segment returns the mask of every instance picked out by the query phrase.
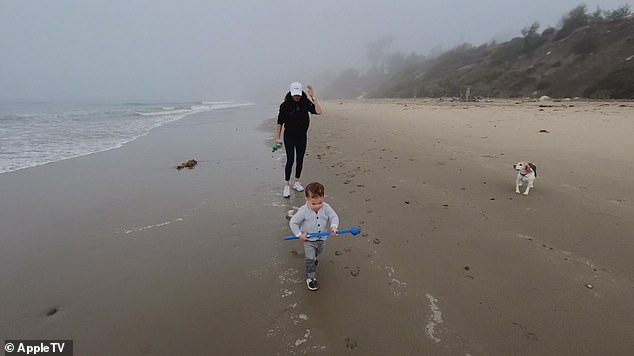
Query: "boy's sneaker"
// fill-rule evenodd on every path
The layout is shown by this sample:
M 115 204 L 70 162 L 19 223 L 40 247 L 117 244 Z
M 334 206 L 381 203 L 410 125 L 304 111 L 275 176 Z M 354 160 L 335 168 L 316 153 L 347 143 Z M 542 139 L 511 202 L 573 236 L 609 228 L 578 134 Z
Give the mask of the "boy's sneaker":
M 290 187 L 287 185 L 285 185 L 283 191 L 283 197 L 285 198 L 289 198 L 290 196 Z
M 319 289 L 319 287 L 318 283 L 316 279 L 307 278 L 306 280 L 307 286 L 309 290 L 314 291 Z
M 296 181 L 293 186 L 293 187 L 296 191 L 300 192 L 304 190 L 304 187 L 297 181 Z

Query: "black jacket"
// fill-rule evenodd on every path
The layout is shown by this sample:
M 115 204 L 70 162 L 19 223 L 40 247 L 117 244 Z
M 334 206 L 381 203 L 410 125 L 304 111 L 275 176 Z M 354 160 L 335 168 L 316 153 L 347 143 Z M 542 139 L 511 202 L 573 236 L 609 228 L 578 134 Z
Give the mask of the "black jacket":
M 302 92 L 302 96 L 299 102 L 295 102 L 289 92 L 288 92 L 283 102 L 280 104 L 277 124 L 284 125 L 284 136 L 291 135 L 296 137 L 299 136 L 305 136 L 309 127 L 310 121 L 309 113 L 316 114 L 315 105 L 308 98 L 305 92 Z

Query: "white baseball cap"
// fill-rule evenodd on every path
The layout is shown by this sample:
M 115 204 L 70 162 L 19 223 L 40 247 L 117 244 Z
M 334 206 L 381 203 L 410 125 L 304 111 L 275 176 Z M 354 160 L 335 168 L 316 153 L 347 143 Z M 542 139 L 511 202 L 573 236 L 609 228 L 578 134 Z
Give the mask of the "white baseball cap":
M 290 93 L 292 96 L 297 95 L 302 95 L 302 84 L 299 82 L 294 82 L 290 84 Z

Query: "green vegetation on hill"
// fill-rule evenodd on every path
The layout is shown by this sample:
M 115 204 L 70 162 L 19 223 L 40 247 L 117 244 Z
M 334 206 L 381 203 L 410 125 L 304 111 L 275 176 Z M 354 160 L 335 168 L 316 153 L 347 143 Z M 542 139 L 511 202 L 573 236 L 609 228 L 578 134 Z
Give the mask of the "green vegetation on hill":
M 580 5 L 563 17 L 560 29 L 548 28 L 540 34 L 538 22 L 521 30 L 522 36 L 503 43 L 489 43 L 476 47 L 469 44 L 463 44 L 434 58 L 413 55 L 407 56 L 392 54 L 366 74 L 351 70 L 345 72 L 333 81 L 329 93 L 333 97 L 463 97 L 469 91 L 472 97 L 539 97 L 543 95 L 554 97 L 580 97 L 610 99 L 634 99 L 634 19 L 627 5 L 612 11 L 598 10 L 590 15 L 585 5 Z

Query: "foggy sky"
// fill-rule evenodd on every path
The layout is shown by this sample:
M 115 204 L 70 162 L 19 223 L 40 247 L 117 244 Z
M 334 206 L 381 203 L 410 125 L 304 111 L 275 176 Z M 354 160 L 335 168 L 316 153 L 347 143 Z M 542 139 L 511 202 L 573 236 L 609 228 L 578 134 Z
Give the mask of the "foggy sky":
M 432 48 L 450 49 L 464 42 L 479 45 L 495 39 L 504 40 L 521 35 L 520 30 L 536 21 L 540 24 L 539 33 L 550 26 L 557 26 L 561 18 L 577 5 L 585 3 L 591 13 L 599 6 L 604 10 L 613 10 L 626 3 L 634 12 L 634 0 L 579 1 L 575 0 L 466 0 L 446 1 L 412 0 L 376 1 L 348 0 L 291 1 L 271 0 L 169 0 L 0 0 L 0 100 L 128 101 L 143 100 L 245 100 L 263 98 L 280 98 L 291 81 L 314 82 L 324 72 L 336 73 L 350 67 L 367 68 L 366 46 L 370 42 L 389 35 L 395 39 L 390 50 L 427 55 Z

